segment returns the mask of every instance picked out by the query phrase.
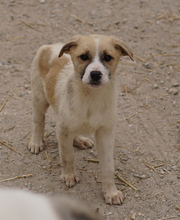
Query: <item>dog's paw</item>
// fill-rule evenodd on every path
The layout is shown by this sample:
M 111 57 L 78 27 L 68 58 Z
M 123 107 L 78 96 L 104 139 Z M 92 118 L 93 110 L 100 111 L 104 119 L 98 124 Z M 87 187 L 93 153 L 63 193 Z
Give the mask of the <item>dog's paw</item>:
M 38 144 L 37 144 L 32 141 L 30 141 L 28 145 L 28 150 L 33 154 L 37 154 L 41 152 L 42 150 L 43 152 L 44 146 L 43 141 L 42 141 Z
M 68 187 L 72 187 L 77 183 L 79 182 L 79 177 L 77 173 L 73 173 L 75 174 L 61 174 L 61 180 L 66 183 L 66 184 Z
M 81 149 L 92 148 L 94 145 L 92 141 L 88 138 L 83 136 L 79 136 L 75 138 L 74 141 L 73 145 Z
M 123 203 L 124 197 L 121 191 L 117 190 L 115 191 L 110 193 L 106 192 L 104 192 L 104 196 L 105 200 L 106 203 L 112 205 L 112 204 L 117 205 L 121 205 Z

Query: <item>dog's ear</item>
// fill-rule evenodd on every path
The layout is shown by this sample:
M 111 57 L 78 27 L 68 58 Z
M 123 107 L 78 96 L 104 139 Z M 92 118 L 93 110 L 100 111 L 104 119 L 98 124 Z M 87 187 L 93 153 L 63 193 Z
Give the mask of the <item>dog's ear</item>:
M 71 39 L 62 47 L 60 51 L 59 56 L 60 57 L 65 53 L 69 54 L 71 49 L 74 47 L 76 47 L 78 45 L 78 41 L 80 37 L 79 35 L 77 36 L 76 36 Z
M 129 56 L 132 61 L 134 61 L 133 56 L 133 54 L 129 47 L 122 41 L 116 38 L 114 38 L 114 44 L 116 49 L 120 50 L 123 56 Z

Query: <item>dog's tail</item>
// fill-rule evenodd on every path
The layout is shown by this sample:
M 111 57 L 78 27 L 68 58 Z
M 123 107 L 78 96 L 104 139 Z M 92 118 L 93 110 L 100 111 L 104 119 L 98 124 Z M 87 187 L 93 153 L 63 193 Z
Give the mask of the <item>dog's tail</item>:
M 52 55 L 52 49 L 49 45 L 45 45 L 41 47 L 40 48 L 37 53 L 37 55 L 38 61 L 37 59 L 38 65 L 42 79 L 43 77 L 44 79 L 49 71 L 50 67 L 50 62 Z

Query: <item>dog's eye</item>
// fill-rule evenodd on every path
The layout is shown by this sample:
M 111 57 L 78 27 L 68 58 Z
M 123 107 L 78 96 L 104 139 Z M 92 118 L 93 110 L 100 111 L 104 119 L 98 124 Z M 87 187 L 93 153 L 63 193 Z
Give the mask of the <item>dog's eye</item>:
M 106 62 L 110 62 L 113 58 L 109 55 L 105 55 L 104 58 L 105 63 Z
M 81 60 L 85 61 L 89 60 L 89 58 L 86 54 L 82 54 L 80 57 Z

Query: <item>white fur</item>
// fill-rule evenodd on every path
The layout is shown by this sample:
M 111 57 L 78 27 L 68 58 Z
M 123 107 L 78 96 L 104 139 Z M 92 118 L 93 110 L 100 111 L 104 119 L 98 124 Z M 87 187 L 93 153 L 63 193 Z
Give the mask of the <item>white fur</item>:
M 102 75 L 101 82 L 102 85 L 108 83 L 109 79 L 109 77 L 110 71 L 101 63 L 99 55 L 99 39 L 97 38 L 94 39 L 96 46 L 96 53 L 92 63 L 87 67 L 84 75 L 82 79 L 82 81 L 84 84 L 88 84 L 89 85 L 91 79 L 90 78 L 90 72 L 93 71 L 100 71 Z
M 5 189 L 1 189 L 0 192 L 0 219 L 3 220 L 61 220 L 57 216 L 52 207 L 48 199 L 44 196 L 31 193 L 26 191 L 18 190 Z

